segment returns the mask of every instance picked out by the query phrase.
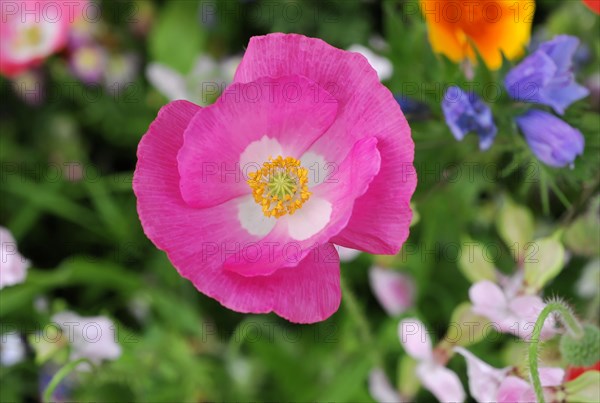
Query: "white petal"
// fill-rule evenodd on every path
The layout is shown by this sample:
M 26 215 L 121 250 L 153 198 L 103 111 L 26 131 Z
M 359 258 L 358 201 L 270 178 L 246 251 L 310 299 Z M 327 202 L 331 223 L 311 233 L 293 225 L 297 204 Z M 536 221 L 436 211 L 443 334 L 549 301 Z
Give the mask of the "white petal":
M 300 160 L 302 166 L 308 170 L 308 185 L 310 189 L 324 182 L 333 172 L 334 167 L 333 164 L 327 164 L 324 157 L 311 151 L 304 153 Z
M 374 400 L 380 403 L 390 403 L 403 402 L 397 391 L 391 385 L 388 378 L 382 369 L 376 368 L 370 372 L 368 381 L 369 393 Z
M 467 370 L 470 393 L 475 400 L 481 403 L 495 401 L 500 385 L 507 376 L 510 368 L 497 369 L 484 362 L 464 348 L 457 347 L 453 349 L 460 354 L 466 359 L 467 365 Z
M 386 58 L 382 56 L 375 54 L 372 50 L 361 45 L 356 44 L 347 49 L 348 51 L 360 53 L 366 58 L 369 63 L 376 71 L 380 80 L 382 81 L 387 79 L 391 77 L 393 73 L 393 66 L 391 62 Z
M 505 295 L 500 287 L 496 284 L 488 280 L 484 280 L 478 282 L 470 287 L 469 292 L 469 296 L 473 306 L 472 310 L 477 314 L 481 315 L 495 322 L 500 322 L 504 320 L 508 311 L 508 306 Z
M 543 387 L 553 387 L 560 386 L 563 382 L 565 375 L 564 369 L 557 367 L 540 367 L 539 370 L 540 381 Z
M 15 333 L 8 333 L 0 335 L 0 363 L 4 366 L 8 367 L 16 364 L 24 360 L 26 354 L 26 350 L 25 345 L 20 336 Z
M 24 282 L 26 278 L 28 268 L 30 264 L 28 260 L 23 257 L 18 251 L 16 242 L 9 230 L 3 227 L 0 227 L 0 282 L 0 289 L 6 286 L 10 286 Z
M 185 80 L 183 76 L 167 66 L 155 62 L 149 64 L 146 69 L 146 76 L 149 82 L 161 93 L 171 101 L 183 99 L 184 100 L 192 101 L 189 96 Z
M 423 323 L 417 319 L 410 318 L 404 320 L 399 323 L 398 330 L 399 338 L 402 345 L 408 354 L 417 360 L 424 361 L 431 359 L 432 355 L 432 343 L 428 333 L 427 329 Z
M 252 235 L 261 236 L 266 236 L 275 226 L 278 220 L 274 217 L 266 217 L 263 213 L 261 208 L 254 200 L 252 196 L 246 196 L 240 198 L 241 201 L 238 206 L 238 218 L 242 227 L 249 233 Z
M 52 317 L 52 321 L 59 325 L 63 331 L 63 334 L 67 339 L 71 345 L 71 360 L 76 360 L 80 358 L 86 358 L 98 365 L 102 360 L 113 360 L 118 358 L 121 354 L 121 347 L 116 341 L 115 326 L 112 321 L 107 318 L 102 316 L 92 317 L 82 317 L 72 312 L 67 311 L 56 314 Z
M 271 157 L 275 158 L 280 155 L 283 156 L 283 150 L 280 144 L 276 139 L 270 138 L 265 135 L 259 140 L 250 143 L 240 155 L 240 167 L 245 178 L 251 173 L 257 170 Z
M 337 245 L 334 247 L 336 247 L 341 262 L 349 262 L 354 260 L 360 255 L 361 251 L 359 250 L 358 250 Z
M 412 280 L 409 276 L 400 273 L 396 271 L 376 266 L 373 266 L 369 272 L 369 276 L 370 284 L 374 294 L 387 313 L 391 316 L 395 316 L 401 314 L 413 304 L 414 286 Z
M 425 388 L 431 392 L 440 402 L 463 402 L 466 397 L 465 392 L 458 376 L 451 370 L 443 366 L 429 363 L 422 363 L 417 368 L 417 375 Z
M 302 241 L 308 239 L 322 230 L 330 221 L 332 210 L 332 206 L 330 202 L 322 198 L 312 195 L 306 203 L 292 215 L 286 215 L 284 218 L 288 225 L 288 232 L 291 238 L 298 241 Z

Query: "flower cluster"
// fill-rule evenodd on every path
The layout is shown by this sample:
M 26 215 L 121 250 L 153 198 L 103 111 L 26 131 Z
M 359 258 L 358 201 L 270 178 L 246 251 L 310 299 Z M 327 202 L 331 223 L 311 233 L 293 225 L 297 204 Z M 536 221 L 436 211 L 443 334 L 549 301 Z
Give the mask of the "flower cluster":
M 573 103 L 587 96 L 589 92 L 586 88 L 575 82 L 572 60 L 579 43 L 577 38 L 565 35 L 560 35 L 547 42 L 542 43 L 535 52 L 528 56 L 508 73 L 504 83 L 510 97 L 517 101 L 550 106 L 559 114 L 564 114 L 565 109 Z M 532 109 L 519 116 L 515 120 L 531 150 L 538 159 L 547 165 L 554 167 L 572 166 L 577 156 L 582 154 L 584 149 L 584 138 L 580 131 L 550 113 L 536 109 Z M 485 151 L 491 146 L 497 131 L 496 125 L 493 121 L 491 109 L 473 92 L 466 93 L 456 86 L 452 86 L 446 92 L 442 105 L 444 115 L 453 135 L 460 141 L 468 132 L 475 131 L 480 139 L 480 148 Z

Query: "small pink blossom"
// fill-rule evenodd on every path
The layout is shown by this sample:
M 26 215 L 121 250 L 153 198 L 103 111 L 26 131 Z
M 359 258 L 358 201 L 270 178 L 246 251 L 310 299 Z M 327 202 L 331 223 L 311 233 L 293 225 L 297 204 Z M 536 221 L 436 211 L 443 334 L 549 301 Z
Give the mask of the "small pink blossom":
M 8 77 L 13 77 L 26 70 L 42 63 L 45 58 L 61 50 L 67 43 L 69 27 L 78 19 L 82 17 L 82 10 L 88 0 L 62 0 L 50 2 L 35 0 L 23 0 L 12 2 L 3 2 L 0 19 L 0 73 Z
M 440 402 L 463 402 L 466 398 L 464 389 L 456 373 L 442 365 L 434 353 L 431 340 L 427 331 L 423 323 L 416 319 L 406 319 L 400 322 L 398 329 L 400 341 L 406 352 L 413 358 L 418 361 L 416 372 L 417 376 L 425 388 L 431 392 Z
M 469 291 L 470 299 L 473 305 L 472 311 L 477 314 L 485 317 L 491 321 L 499 331 L 513 334 L 523 339 L 528 340 L 531 336 L 537 318 L 545 306 L 541 298 L 536 295 L 523 295 L 510 298 L 505 291 L 496 284 L 488 280 L 484 280 L 472 285 Z M 554 325 L 554 320 L 550 317 L 545 323 L 542 333 L 542 338 L 546 339 L 555 334 Z
M 533 386 L 528 382 L 515 376 L 508 376 L 503 381 L 499 387 L 496 400 L 500 403 L 528 403 L 537 401 Z M 548 367 L 539 368 L 539 373 L 541 384 L 544 389 L 544 394 L 547 400 L 554 401 L 553 396 L 553 388 L 560 386 L 563 382 L 565 372 L 562 368 Z
M 467 365 L 467 372 L 469 380 L 469 388 L 471 396 L 479 403 L 490 402 L 496 401 L 499 389 L 502 382 L 506 379 L 511 368 L 509 367 L 501 369 L 494 368 L 484 362 L 467 350 L 461 347 L 455 347 L 454 350 L 465 358 Z
M 372 266 L 369 272 L 370 285 L 378 301 L 390 316 L 397 316 L 404 312 L 413 305 L 414 295 L 414 284 L 412 278 L 406 275 L 393 270 L 387 269 L 377 266 Z
M 293 322 L 312 323 L 326 319 L 338 309 L 341 298 L 338 245 L 376 254 L 396 254 L 408 236 L 411 218 L 410 199 L 416 185 L 413 164 L 414 146 L 406 120 L 389 90 L 380 83 L 376 73 L 363 56 L 335 48 L 320 40 L 294 34 L 277 34 L 251 38 L 233 81 L 214 104 L 203 108 L 186 101 L 174 101 L 163 108 L 140 142 L 133 186 L 137 199 L 137 208 L 144 231 L 157 247 L 165 251 L 175 268 L 200 291 L 233 310 L 250 313 L 273 312 Z
M 99 364 L 104 360 L 114 360 L 121 356 L 121 348 L 116 339 L 115 325 L 111 320 L 104 316 L 90 317 L 83 317 L 73 312 L 67 311 L 53 315 L 52 321 L 60 327 L 71 346 L 70 360 L 76 360 L 82 358 L 86 358 L 95 364 Z
M 9 230 L 3 227 L 0 227 L 0 242 L 1 250 L 0 273 L 0 289 L 9 286 L 24 282 L 27 274 L 27 270 L 31 263 L 21 255 L 18 251 L 16 242 Z
M 376 368 L 370 371 L 368 382 L 369 393 L 374 400 L 380 403 L 398 403 L 407 401 L 401 397 L 397 390 L 393 387 L 384 371 L 380 368 Z

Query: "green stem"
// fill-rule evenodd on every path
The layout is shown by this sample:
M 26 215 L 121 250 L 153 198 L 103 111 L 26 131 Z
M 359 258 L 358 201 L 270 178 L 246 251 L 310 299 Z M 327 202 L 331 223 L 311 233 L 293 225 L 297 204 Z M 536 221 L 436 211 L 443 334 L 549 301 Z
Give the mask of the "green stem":
M 78 366 L 83 363 L 87 363 L 94 368 L 94 364 L 86 358 L 82 358 L 77 360 L 70 362 L 57 371 L 47 386 L 43 394 L 43 402 L 47 403 L 52 402 L 52 397 L 56 389 L 61 382 Z
M 378 363 L 380 362 L 380 358 L 378 350 L 375 347 L 370 329 L 369 324 L 364 314 L 361 309 L 353 290 L 349 286 L 343 276 L 341 278 L 341 286 L 343 297 L 342 299 L 347 310 L 357 326 L 360 337 L 367 348 L 374 356 L 374 361 Z
M 584 333 L 583 328 L 565 304 L 559 301 L 555 301 L 547 304 L 538 317 L 531 337 L 529 349 L 529 359 L 530 373 L 538 403 L 545 403 L 544 396 L 538 369 L 538 364 L 539 342 L 542 329 L 545 321 L 550 314 L 554 312 L 558 312 L 568 331 L 577 339 L 583 337 Z

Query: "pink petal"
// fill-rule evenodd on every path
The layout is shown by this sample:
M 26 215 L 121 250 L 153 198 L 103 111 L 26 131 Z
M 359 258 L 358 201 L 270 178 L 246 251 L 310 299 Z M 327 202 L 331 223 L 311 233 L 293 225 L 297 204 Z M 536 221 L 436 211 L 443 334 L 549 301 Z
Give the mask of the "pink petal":
M 539 315 L 546 305 L 539 296 L 534 295 L 532 296 L 523 296 L 515 298 L 509 303 L 510 310 L 519 323 L 518 331 L 513 333 L 525 340 L 529 340 L 530 339 Z M 556 334 L 555 326 L 555 319 L 550 315 L 546 320 L 542 329 L 541 338 L 545 340 Z
M 427 329 L 423 323 L 417 319 L 412 318 L 403 320 L 399 323 L 398 332 L 400 341 L 406 352 L 412 357 L 418 360 L 430 360 L 432 357 L 432 343 Z
M 274 139 L 281 145 L 284 155 L 298 158 L 325 132 L 335 119 L 337 111 L 337 101 L 327 99 L 331 96 L 317 84 L 299 75 L 274 78 L 261 78 L 246 84 L 236 83 L 229 87 L 215 104 L 201 110 L 191 121 L 184 134 L 184 143 L 178 155 L 181 190 L 184 199 L 191 207 L 211 207 L 241 195 L 250 193 L 251 189 L 246 182 L 248 175 L 261 167 L 267 156 L 261 155 L 243 162 L 241 156 L 249 145 L 264 138 Z
M 341 300 L 340 275 L 339 271 L 340 265 L 339 258 L 333 244 L 324 244 L 312 250 L 305 259 L 300 262 L 295 268 L 283 268 L 275 272 L 272 276 L 260 277 L 260 282 L 264 277 L 264 286 L 272 289 L 273 297 L 272 309 L 277 315 L 296 323 L 311 323 L 323 321 L 336 312 L 339 307 Z
M 398 403 L 403 401 L 399 394 L 393 387 L 384 371 L 379 368 L 375 368 L 370 372 L 368 381 L 369 393 L 374 400 L 380 403 Z
M 530 384 L 523 379 L 513 376 L 509 376 L 503 381 L 498 390 L 497 399 L 498 403 L 525 403 L 536 402 L 535 392 Z
M 391 316 L 399 315 L 407 309 L 412 306 L 414 295 L 414 285 L 412 279 L 408 276 L 392 270 L 375 266 L 370 269 L 369 274 L 370 284 L 375 296 L 386 311 Z
M 540 380 L 543 387 L 552 387 L 559 386 L 562 384 L 565 377 L 565 370 L 561 368 L 557 367 L 540 367 L 539 372 Z
M 503 292 L 498 285 L 488 280 L 484 280 L 472 285 L 469 290 L 469 296 L 473 306 L 472 310 L 477 314 L 487 317 L 490 320 L 500 322 L 504 320 L 506 316 L 507 306 L 507 302 Z
M 362 55 L 337 49 L 320 40 L 294 34 L 275 34 L 251 38 L 243 60 L 238 69 L 234 81 L 239 82 L 249 82 L 264 76 L 274 77 L 292 74 L 303 75 L 323 86 L 339 103 L 339 117 L 326 135 L 316 142 L 314 148 L 325 156 L 326 161 L 334 161 L 340 153 L 341 142 L 350 136 L 355 141 L 363 137 L 377 137 L 382 160 L 380 173 L 371 184 L 367 193 L 356 201 L 352 216 L 345 230 L 333 240 L 340 245 L 373 253 L 397 253 L 407 236 L 412 214 L 409 204 L 410 198 L 416 186 L 416 177 L 413 165 L 414 146 L 410 134 L 410 130 L 400 108 L 390 92 L 379 81 L 377 74 Z
M 311 252 L 306 261 L 298 262 L 295 269 L 281 269 L 273 275 L 249 278 L 222 269 L 224 258 L 233 253 L 239 253 L 240 245 L 251 243 L 252 239 L 236 222 L 234 200 L 212 208 L 199 210 L 190 208 L 181 197 L 179 190 L 179 178 L 176 155 L 183 142 L 183 132 L 199 107 L 186 101 L 176 101 L 164 106 L 140 143 L 138 150 L 138 163 L 134 175 L 133 188 L 137 198 L 138 213 L 145 233 L 159 249 L 164 250 L 181 275 L 190 280 L 199 291 L 217 300 L 226 307 L 241 312 L 264 313 L 273 311 L 291 321 L 309 323 L 326 319 L 338 308 L 341 293 L 339 289 L 339 260 L 333 246 L 324 245 Z
M 475 400 L 479 402 L 490 402 L 495 401 L 500 385 L 511 368 L 497 369 L 484 362 L 467 350 L 461 347 L 455 347 L 454 350 L 460 354 L 466 359 L 470 393 Z
M 319 198 L 328 202 L 332 207 L 329 220 L 324 227 L 309 237 L 304 239 L 293 238 L 290 234 L 299 235 L 289 230 L 291 226 L 298 225 L 294 218 L 283 216 L 278 219 L 277 225 L 272 232 L 257 243 L 263 251 L 259 258 L 248 261 L 248 259 L 238 259 L 238 255 L 231 255 L 224 264 L 226 269 L 246 276 L 267 275 L 282 267 L 292 267 L 305 257 L 314 246 L 328 242 L 332 236 L 338 233 L 345 227 L 352 212 L 352 207 L 354 200 L 365 192 L 370 182 L 379 169 L 379 156 L 375 138 L 367 138 L 356 143 L 346 158 L 340 163 L 335 180 L 330 183 L 324 183 L 314 188 L 312 197 Z M 307 204 L 311 202 L 310 198 Z
M 431 392 L 440 402 L 463 402 L 466 398 L 464 389 L 457 375 L 451 370 L 443 366 L 429 363 L 422 363 L 417 368 L 417 375 L 425 388 Z

